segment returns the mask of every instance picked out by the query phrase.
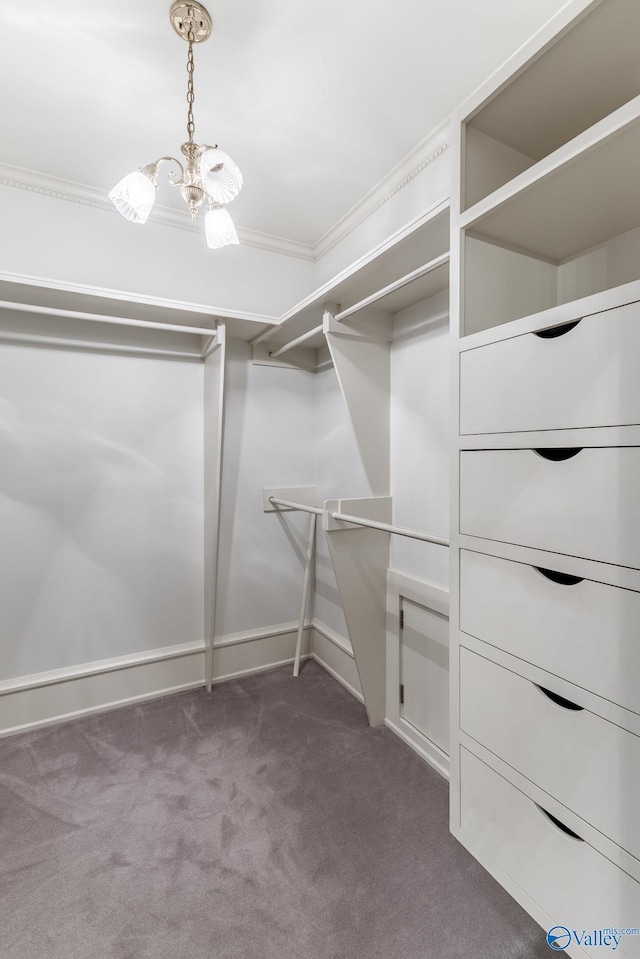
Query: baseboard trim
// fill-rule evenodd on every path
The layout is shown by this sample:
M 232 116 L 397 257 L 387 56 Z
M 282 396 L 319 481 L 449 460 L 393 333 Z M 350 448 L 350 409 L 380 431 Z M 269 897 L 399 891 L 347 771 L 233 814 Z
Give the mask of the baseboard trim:
M 4 681 L 0 683 L 0 737 L 68 721 L 73 719 L 203 686 L 205 682 L 205 646 L 201 641 L 163 648 Z M 213 655 L 213 682 L 217 684 L 293 663 L 296 641 L 297 623 L 288 623 L 218 637 L 215 641 Z M 304 659 L 309 657 L 312 638 L 311 626 L 305 629 Z
M 194 642 L 140 653 L 136 653 L 88 664 L 58 669 L 0 682 L 0 697 L 79 680 L 141 666 L 204 653 L 204 643 Z
M 445 779 L 449 782 L 449 757 L 433 743 L 402 720 L 395 722 L 387 717 L 384 724 Z
M 362 703 L 364 702 L 354 655 L 350 643 L 346 639 L 325 624 L 315 618 L 312 622 L 313 632 L 312 655 L 314 660 L 345 688 L 357 699 Z
M 358 690 L 345 679 L 337 670 L 333 668 L 314 651 L 310 657 L 316 662 L 360 702 L 364 705 L 364 698 L 360 691 Z
M 320 621 L 314 618 L 311 624 L 307 624 L 313 627 L 315 631 L 341 650 L 352 659 L 354 659 L 354 654 L 351 646 L 348 640 Z

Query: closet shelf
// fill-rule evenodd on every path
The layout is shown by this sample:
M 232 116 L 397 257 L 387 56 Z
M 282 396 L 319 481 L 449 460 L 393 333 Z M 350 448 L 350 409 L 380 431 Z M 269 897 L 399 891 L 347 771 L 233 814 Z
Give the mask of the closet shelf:
M 450 257 L 448 252 L 446 252 L 381 289 L 373 293 L 336 315 L 335 319 L 340 322 L 357 313 L 375 304 L 390 313 L 395 313 L 424 299 L 448 288 L 449 280 L 448 266 Z
M 557 263 L 612 237 L 628 231 L 640 223 L 640 203 L 636 200 L 637 170 L 640 159 L 640 95 L 615 113 L 508 183 L 461 215 L 459 226 L 471 235 L 524 251 Z M 590 196 L 589 203 L 581 202 L 584 196 Z
M 508 323 L 460 336 L 459 346 L 461 352 L 471 350 L 507 339 L 562 325 L 593 314 L 605 311 L 634 302 L 640 301 L 640 279 L 612 288 L 554 306 L 548 309 L 513 320 Z
M 59 322 L 70 319 L 83 323 L 76 314 L 85 314 L 85 319 L 115 325 L 119 319 L 144 330 L 144 324 L 154 324 L 162 336 L 166 327 L 184 342 L 183 328 L 185 334 L 196 329 L 202 330 L 200 336 L 211 335 L 220 321 L 225 322 L 228 335 L 240 339 L 249 340 L 277 323 L 276 318 L 252 313 L 141 295 L 127 292 L 49 282 L 0 272 L 0 327 L 4 325 L 10 311 L 23 314 L 25 327 L 29 317 L 49 315 L 56 324 L 56 329 L 50 329 L 46 335 L 57 335 Z
M 325 343 L 320 326 L 326 304 L 338 305 L 343 311 L 337 318 L 342 318 L 375 303 L 377 308 L 393 313 L 448 288 L 449 202 L 447 198 L 397 232 L 349 267 L 324 284 L 282 316 L 278 324 L 253 340 L 253 344 L 274 353 L 282 347 L 309 335 L 304 344 L 307 349 L 317 349 Z
M 517 52 L 504 66 L 474 97 L 467 118 L 465 205 L 467 209 L 518 173 L 535 165 L 640 94 L 640 62 L 637 55 L 637 38 L 640 33 L 640 7 L 635 0 L 573 1 L 556 14 L 531 42 L 538 48 L 534 56 L 530 56 L 531 44 Z
M 42 315 L 94 322 L 123 327 L 132 327 L 153 330 L 210 336 L 215 333 L 215 327 L 195 327 L 179 324 L 175 324 L 122 317 L 55 308 L 17 302 L 0 301 L 0 313 L 22 313 L 34 315 Z

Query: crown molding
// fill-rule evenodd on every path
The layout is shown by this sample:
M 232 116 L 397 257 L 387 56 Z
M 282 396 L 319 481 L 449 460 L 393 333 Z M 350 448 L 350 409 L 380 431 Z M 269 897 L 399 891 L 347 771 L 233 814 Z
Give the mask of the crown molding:
M 40 173 L 36 171 L 4 164 L 0 164 L 0 184 L 29 192 L 67 201 L 113 213 L 117 212 L 105 192 L 87 185 Z M 315 259 L 313 248 L 309 245 L 248 229 L 239 228 L 238 233 L 243 245 L 271 252 L 283 254 L 310 261 Z M 182 212 L 156 203 L 148 220 L 185 231 L 199 234 L 203 231 L 201 225 L 194 225 Z
M 239 228 L 238 233 L 243 245 L 273 253 L 283 254 L 316 263 L 351 233 L 429 165 L 450 147 L 450 121 L 447 119 L 412 150 L 355 205 L 342 217 L 313 245 L 248 229 Z M 6 186 L 91 207 L 113 213 L 117 212 L 104 192 L 93 187 L 23 168 L 0 163 L 0 185 Z M 149 219 L 159 224 L 188 232 L 201 233 L 201 226 L 194 225 L 182 212 L 156 203 Z
M 448 117 L 415 147 L 390 171 L 318 240 L 313 248 L 316 261 L 322 258 L 359 226 L 450 147 L 450 121 Z

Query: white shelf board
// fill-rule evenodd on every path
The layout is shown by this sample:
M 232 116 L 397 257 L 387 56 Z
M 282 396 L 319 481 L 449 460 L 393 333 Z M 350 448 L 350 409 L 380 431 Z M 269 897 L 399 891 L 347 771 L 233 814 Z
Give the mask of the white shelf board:
M 449 203 L 448 198 L 394 234 L 348 268 L 320 287 L 284 315 L 277 326 L 258 337 L 254 343 L 268 342 L 276 348 L 310 330 L 321 322 L 325 303 L 334 303 L 345 309 L 447 251 L 449 247 Z M 376 302 L 376 308 L 394 312 L 430 295 L 429 290 L 445 289 L 448 284 L 448 270 L 446 284 L 442 286 L 444 273 L 433 279 L 423 278 L 426 282 L 421 286 L 420 280 L 405 289 L 389 295 L 389 303 Z
M 459 338 L 459 351 L 461 352 L 482 347 L 492 343 L 561 325 L 597 313 L 605 312 L 630 303 L 640 301 L 640 279 L 620 286 L 552 307 L 546 310 L 480 331 Z
M 126 292 L 62 284 L 34 278 L 0 273 L 0 310 L 2 302 L 13 302 L 51 308 L 148 321 L 214 329 L 219 320 L 226 322 L 228 335 L 240 339 L 248 340 L 277 323 L 276 318 L 203 305 L 163 299 Z
M 336 320 L 341 321 L 363 310 L 371 307 L 390 314 L 394 314 L 449 287 L 449 253 L 447 252 L 419 269 L 411 272 L 388 286 L 370 295 L 344 311 L 336 315 Z
M 489 136 L 537 161 L 550 154 L 640 93 L 640 60 L 638 42 L 640 35 L 640 3 L 636 0 L 604 0 L 600 3 L 576 4 L 576 12 L 581 19 L 541 53 L 536 53 L 527 67 L 474 114 L 468 124 Z
M 640 95 L 631 101 L 536 164 L 528 168 L 489 194 L 461 213 L 457 220 L 457 226 L 462 229 L 471 228 L 485 217 L 527 190 L 531 189 L 546 178 L 601 146 L 609 139 L 617 135 L 640 119 Z
M 495 196 L 500 204 L 482 216 L 474 215 L 473 209 L 463 221 L 468 223 L 470 235 L 556 263 L 567 259 L 640 225 L 640 192 L 638 188 L 638 170 L 640 166 L 640 96 L 628 108 L 623 108 L 630 118 L 617 132 L 608 134 L 588 149 L 544 175 L 538 171 L 525 186 L 503 201 L 499 190 Z M 602 132 L 618 124 L 611 118 L 603 123 Z M 517 178 L 518 184 L 526 183 L 531 170 Z

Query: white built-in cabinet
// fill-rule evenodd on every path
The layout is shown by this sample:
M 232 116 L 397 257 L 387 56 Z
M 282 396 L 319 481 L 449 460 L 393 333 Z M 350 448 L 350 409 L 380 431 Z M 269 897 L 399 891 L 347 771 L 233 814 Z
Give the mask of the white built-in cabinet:
M 637 364 L 640 323 L 640 56 L 640 6 L 633 0 L 574 0 L 453 116 L 455 180 L 451 211 L 453 392 L 451 615 L 451 831 L 543 926 L 580 930 L 637 926 L 640 913 L 640 717 L 638 633 L 640 610 L 640 397 Z M 627 957 L 640 956 L 640 936 L 627 936 L 620 948 Z M 597 956 L 603 949 L 573 942 L 567 951 L 572 956 Z

